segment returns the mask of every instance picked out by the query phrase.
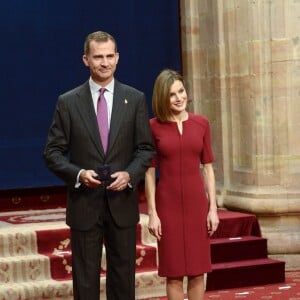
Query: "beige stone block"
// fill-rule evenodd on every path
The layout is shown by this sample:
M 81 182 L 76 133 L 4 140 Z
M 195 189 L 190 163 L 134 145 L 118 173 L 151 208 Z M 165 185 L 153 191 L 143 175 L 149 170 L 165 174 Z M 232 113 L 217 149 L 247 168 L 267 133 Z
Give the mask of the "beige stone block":
M 272 62 L 285 62 L 289 61 L 293 59 L 293 45 L 291 40 L 290 39 L 286 39 L 278 40 L 272 39 L 271 44 L 271 48 L 272 54 L 271 52 L 272 58 Z
M 299 31 L 295 37 L 295 34 L 292 38 L 293 46 L 293 59 L 297 61 L 299 61 L 300 57 L 300 38 Z
M 300 268 L 300 254 L 270 254 L 269 257 L 276 260 L 284 261 L 285 263 L 285 270 L 288 271 L 299 270 Z
M 255 1 L 242 1 L 232 0 L 216 1 L 182 0 L 186 17 L 182 14 L 183 67 L 193 100 L 192 109 L 196 112 L 205 112 L 212 122 L 213 145 L 216 161 L 214 165 L 218 186 L 218 204 L 231 209 L 256 213 L 262 221 L 263 230 L 270 238 L 270 251 L 272 256 L 281 258 L 287 263 L 286 267 L 291 268 L 295 265 L 300 266 L 299 243 L 299 229 L 300 197 L 299 185 L 300 179 L 300 141 L 299 137 L 300 121 L 300 37 L 299 33 L 300 11 L 300 1 L 289 0 Z
M 298 0 L 294 0 L 292 1 L 288 1 L 287 12 L 287 16 L 286 16 L 288 27 L 288 35 L 292 37 L 299 37 L 300 16 L 300 1 Z
M 226 39 L 231 42 L 236 40 L 236 36 L 237 24 L 236 14 L 235 10 L 231 9 L 233 10 L 224 10 L 223 14 L 223 18 L 224 22 L 222 25 L 224 26 L 224 31 Z
M 248 40 L 248 47 L 249 57 L 248 61 L 249 67 L 249 74 L 256 76 L 260 74 L 270 73 L 270 68 L 267 63 L 270 63 L 271 56 L 271 52 L 269 49 L 270 41 L 258 40 Z
M 252 96 L 251 81 L 250 83 L 251 77 L 249 76 L 243 76 L 234 75 L 230 77 L 227 77 L 226 81 L 226 85 L 223 87 L 225 88 L 227 92 L 229 97 L 228 97 L 231 102 L 232 103 L 237 102 L 237 101 L 242 103 L 251 102 L 253 101 Z
M 266 217 L 268 216 L 262 216 L 258 217 L 258 218 L 262 233 L 262 235 L 268 239 L 268 250 L 270 254 L 300 254 L 300 230 L 299 232 L 300 224 L 300 214 L 296 215 L 289 215 Z
M 262 228 L 262 235 L 268 239 L 268 252 L 271 254 L 293 254 L 297 253 L 300 254 L 300 233 L 298 232 L 271 232 L 265 233 Z
M 203 57 L 206 57 L 207 59 L 204 65 L 206 68 L 206 69 L 202 71 L 205 71 L 205 73 L 202 72 L 203 75 L 205 76 L 205 75 L 211 78 L 212 77 L 218 77 L 220 68 L 220 58 L 218 54 L 219 48 L 213 45 L 212 44 L 209 48 L 201 51 L 207 54 Z
M 188 17 L 187 19 L 186 17 L 184 23 L 182 23 L 181 30 L 182 34 L 192 37 L 196 37 L 198 40 L 200 31 L 199 23 L 199 19 L 194 17 Z
M 280 39 L 285 38 L 288 34 L 288 22 L 287 15 L 290 1 L 273 0 L 275 1 L 270 2 L 269 5 L 270 12 L 269 19 L 271 24 L 271 28 L 272 38 L 276 39 Z
M 287 216 L 293 215 L 300 216 L 300 194 L 299 187 L 294 189 L 278 185 L 269 186 L 249 185 L 236 184 L 235 186 L 231 186 L 230 189 L 226 189 L 226 195 L 224 198 L 224 204 L 228 209 L 239 210 L 255 213 L 256 215 L 263 216 L 289 215 Z
M 273 96 L 276 98 L 284 98 L 288 96 L 290 87 L 290 82 L 289 80 L 290 76 L 288 66 L 286 62 L 274 62 L 272 65 L 272 88 Z
M 253 74 L 249 75 L 249 97 L 259 104 L 263 104 L 267 103 L 266 100 L 271 99 L 273 98 L 272 89 L 271 72 L 268 73 L 266 72 L 264 73 Z

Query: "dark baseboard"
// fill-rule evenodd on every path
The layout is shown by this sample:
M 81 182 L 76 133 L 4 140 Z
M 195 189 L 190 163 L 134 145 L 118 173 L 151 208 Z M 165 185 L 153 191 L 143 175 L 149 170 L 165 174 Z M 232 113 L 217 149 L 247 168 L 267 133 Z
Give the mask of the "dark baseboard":
M 49 186 L 47 187 L 21 188 L 16 189 L 0 190 L 0 212 L 35 209 L 48 209 L 62 207 L 66 207 L 67 187 L 65 186 Z M 144 184 L 143 182 L 138 186 L 139 194 L 139 202 L 146 202 L 144 191 Z
M 20 210 L 37 209 L 48 209 L 60 207 L 65 207 L 66 203 L 66 186 L 53 186 L 49 187 L 27 188 L 4 190 L 0 190 L 0 212 Z

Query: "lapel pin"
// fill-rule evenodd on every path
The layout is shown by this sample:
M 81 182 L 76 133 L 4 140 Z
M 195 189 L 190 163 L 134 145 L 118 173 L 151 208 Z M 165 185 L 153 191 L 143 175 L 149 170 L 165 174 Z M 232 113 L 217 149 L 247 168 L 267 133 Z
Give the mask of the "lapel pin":
M 127 99 L 125 99 L 124 102 L 126 105 L 128 103 Z

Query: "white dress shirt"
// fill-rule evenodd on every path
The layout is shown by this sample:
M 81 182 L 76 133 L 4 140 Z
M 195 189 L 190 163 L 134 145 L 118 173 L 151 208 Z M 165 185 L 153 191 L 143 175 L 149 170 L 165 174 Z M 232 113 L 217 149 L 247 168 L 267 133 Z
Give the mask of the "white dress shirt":
M 114 78 L 106 87 L 105 85 L 106 90 L 104 94 L 105 99 L 106 99 L 108 111 L 108 127 L 110 127 L 111 116 L 113 103 Z M 100 94 L 100 89 L 103 87 L 93 81 L 91 77 L 89 80 L 89 82 L 90 88 L 93 100 L 93 102 L 96 115 L 97 113 L 97 107 L 98 101 Z
M 104 94 L 105 99 L 106 99 L 108 111 L 108 128 L 110 128 L 110 124 L 112 111 L 113 101 L 114 82 L 114 78 L 106 87 L 105 85 L 106 90 Z M 91 77 L 90 76 L 89 83 L 90 89 L 93 101 L 94 109 L 95 109 L 95 113 L 97 116 L 97 112 L 98 98 L 99 100 L 101 86 L 93 81 Z M 85 169 L 81 169 L 83 170 L 80 170 L 77 176 L 77 180 L 74 188 L 78 188 L 81 184 L 79 180 L 80 173 Z

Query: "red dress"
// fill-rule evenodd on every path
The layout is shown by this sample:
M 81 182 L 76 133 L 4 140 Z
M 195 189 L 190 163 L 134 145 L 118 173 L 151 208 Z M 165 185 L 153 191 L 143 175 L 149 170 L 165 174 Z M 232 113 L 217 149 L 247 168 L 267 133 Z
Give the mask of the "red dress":
M 183 128 L 182 135 L 178 132 L 177 122 L 160 122 L 155 118 L 150 120 L 152 133 L 157 152 L 156 165 L 159 171 L 159 178 L 156 190 L 156 204 L 157 212 L 162 224 L 162 237 L 158 244 L 159 265 L 158 274 L 164 277 L 171 277 L 199 275 L 211 271 L 210 246 L 210 240 L 208 235 L 206 222 L 208 210 L 208 202 L 200 169 L 200 164 L 211 163 L 213 160 L 213 155 L 211 147 L 209 121 L 203 116 L 189 113 L 189 119 L 183 122 Z

